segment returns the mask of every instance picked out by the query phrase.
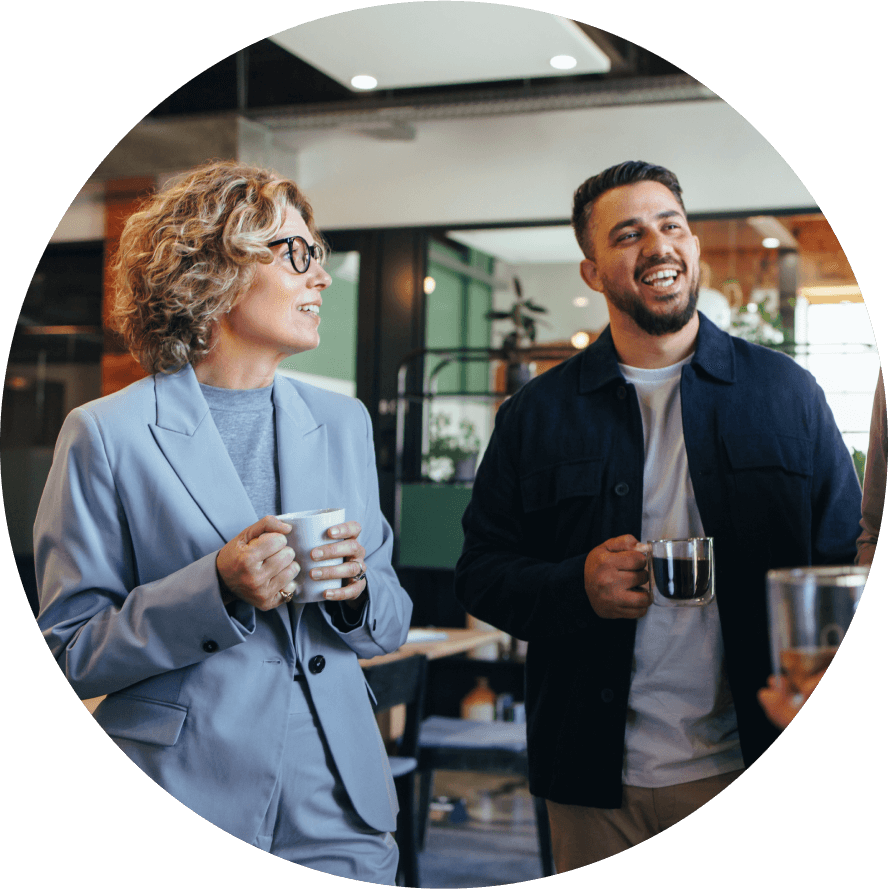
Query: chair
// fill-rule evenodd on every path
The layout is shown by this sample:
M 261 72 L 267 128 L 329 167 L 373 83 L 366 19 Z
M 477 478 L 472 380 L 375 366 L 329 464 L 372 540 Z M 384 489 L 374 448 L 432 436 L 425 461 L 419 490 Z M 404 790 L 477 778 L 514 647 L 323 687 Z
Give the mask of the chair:
M 500 722 L 485 722 L 438 716 L 430 716 L 422 722 L 419 737 L 419 762 L 420 786 L 419 809 L 419 846 L 423 845 L 431 795 L 433 773 L 437 770 L 472 771 L 494 773 L 514 774 L 526 779 L 528 772 L 526 725 L 522 723 Z M 547 810 L 544 799 L 533 797 L 542 872 L 543 877 L 554 875 L 554 868 Z
M 400 855 L 397 877 L 400 885 L 407 887 L 419 887 L 418 839 L 415 797 L 415 775 L 418 764 L 419 729 L 424 707 L 427 670 L 427 659 L 424 654 L 364 667 L 364 674 L 376 700 L 374 711 L 379 713 L 399 705 L 406 705 L 404 732 L 399 742 L 397 754 L 389 757 L 400 809 L 397 820 L 396 834 Z

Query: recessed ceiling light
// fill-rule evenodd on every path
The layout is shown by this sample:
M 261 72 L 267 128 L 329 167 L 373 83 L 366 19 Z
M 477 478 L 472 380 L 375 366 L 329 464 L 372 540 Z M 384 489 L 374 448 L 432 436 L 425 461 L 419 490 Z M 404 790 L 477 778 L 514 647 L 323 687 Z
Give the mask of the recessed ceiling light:
M 556 55 L 550 59 L 550 66 L 559 70 L 569 70 L 577 66 L 577 59 L 568 55 Z
M 373 77 L 369 75 L 357 75 L 351 78 L 351 84 L 355 89 L 366 90 L 371 90 L 377 88 L 378 81 Z
M 762 246 L 769 249 L 776 248 L 780 247 L 780 240 L 775 237 L 765 237 L 762 242 Z
M 433 293 L 436 287 L 436 282 L 434 278 L 430 276 L 426 276 L 424 280 L 423 286 L 425 294 L 429 295 Z
M 579 308 L 586 307 L 589 303 L 588 297 L 584 296 L 576 296 L 573 301 L 573 305 Z
M 570 342 L 575 349 L 581 350 L 587 347 L 592 339 L 589 333 L 581 330 L 576 332 L 571 338 Z

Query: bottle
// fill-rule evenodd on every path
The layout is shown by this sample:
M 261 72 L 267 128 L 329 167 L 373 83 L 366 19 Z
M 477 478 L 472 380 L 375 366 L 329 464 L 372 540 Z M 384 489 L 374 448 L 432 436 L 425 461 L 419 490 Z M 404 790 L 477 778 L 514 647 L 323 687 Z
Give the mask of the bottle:
M 477 677 L 476 686 L 462 699 L 460 707 L 461 718 L 478 721 L 495 721 L 496 695 L 490 687 L 487 677 Z
M 496 700 L 495 717 L 496 721 L 513 721 L 513 711 L 514 699 L 512 695 L 508 693 L 504 693 L 497 696 Z

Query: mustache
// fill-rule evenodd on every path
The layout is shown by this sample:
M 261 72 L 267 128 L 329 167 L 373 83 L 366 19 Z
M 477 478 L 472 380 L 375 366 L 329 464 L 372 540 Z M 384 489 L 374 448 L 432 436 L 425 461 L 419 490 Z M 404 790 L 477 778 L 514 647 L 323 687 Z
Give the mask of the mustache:
M 660 265 L 667 264 L 678 267 L 681 273 L 687 273 L 687 265 L 681 258 L 673 256 L 656 256 L 648 259 L 641 265 L 636 268 L 635 275 L 635 280 L 638 281 L 651 270 Z

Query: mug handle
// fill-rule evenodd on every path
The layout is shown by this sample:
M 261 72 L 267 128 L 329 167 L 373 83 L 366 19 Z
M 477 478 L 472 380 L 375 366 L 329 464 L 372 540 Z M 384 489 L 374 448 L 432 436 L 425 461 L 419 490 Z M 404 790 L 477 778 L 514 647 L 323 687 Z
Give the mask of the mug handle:
M 650 605 L 654 600 L 653 594 L 652 571 L 652 545 L 648 542 L 640 542 L 635 545 L 634 549 L 639 552 L 644 554 L 646 557 L 648 577 L 647 587 L 642 586 L 638 586 L 632 589 L 639 591 L 643 591 L 648 593 Z

